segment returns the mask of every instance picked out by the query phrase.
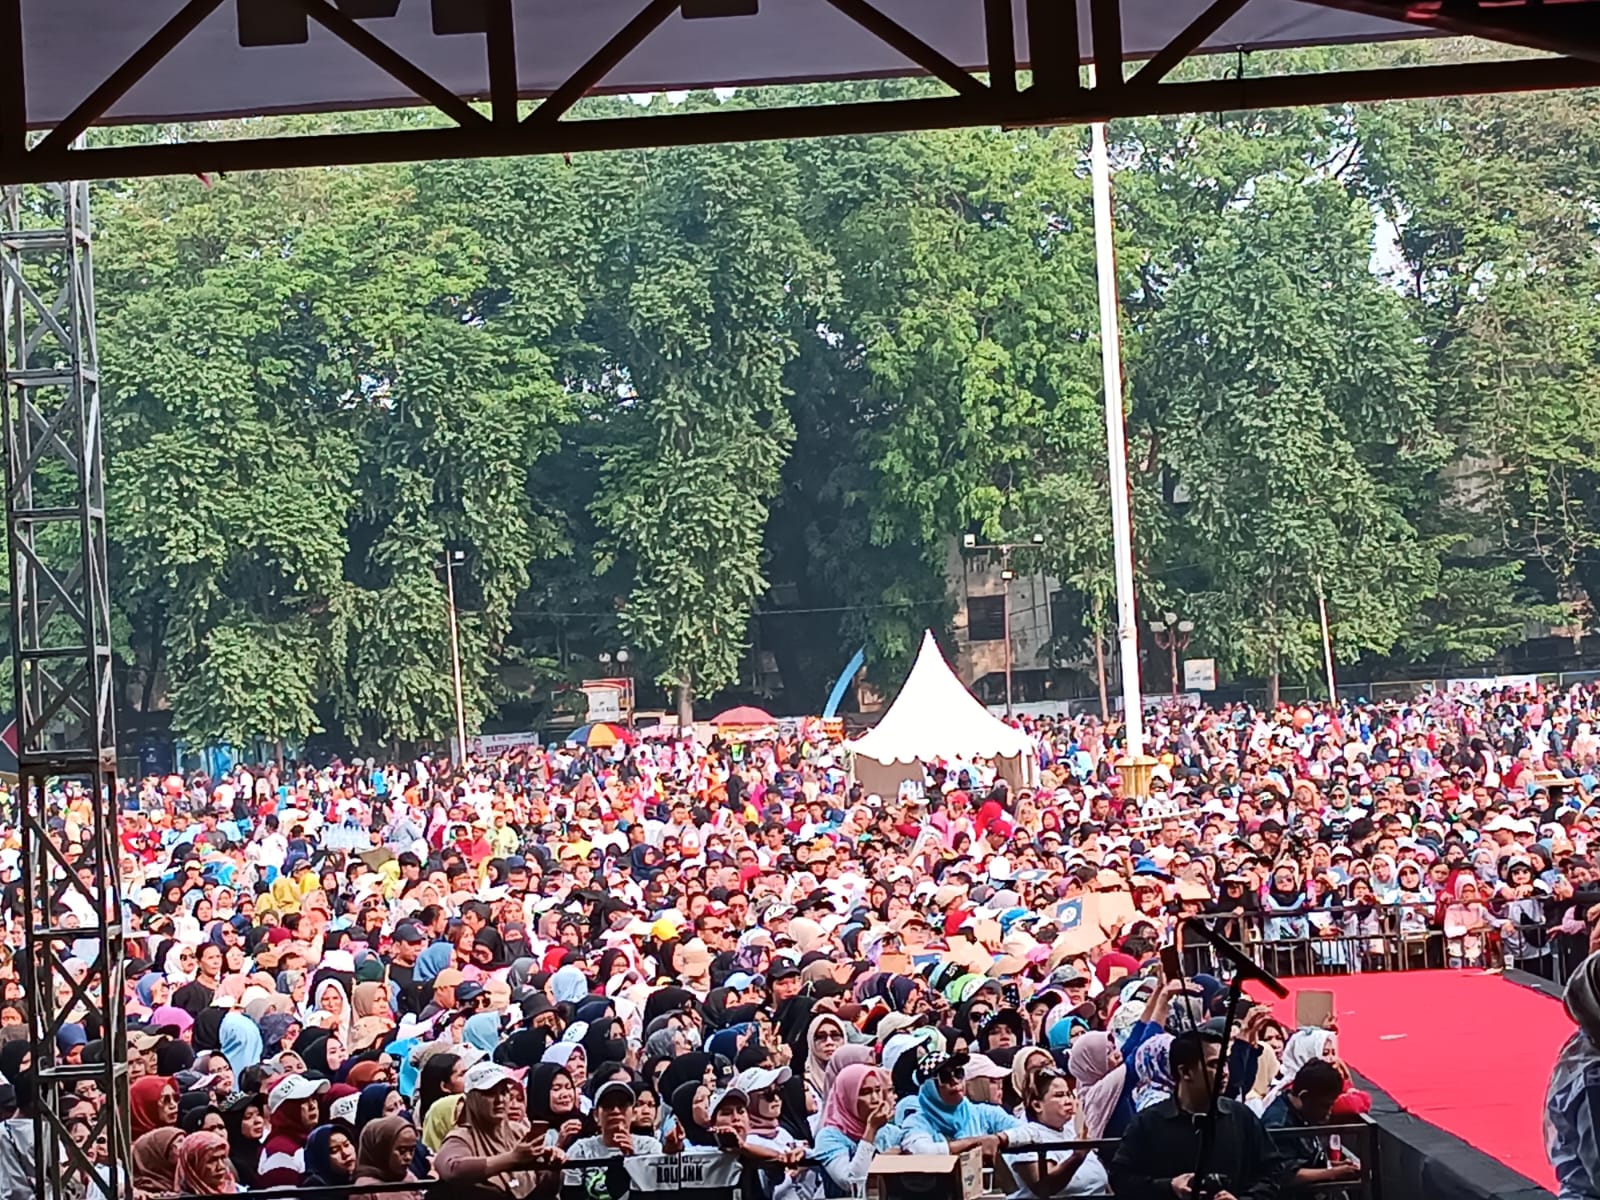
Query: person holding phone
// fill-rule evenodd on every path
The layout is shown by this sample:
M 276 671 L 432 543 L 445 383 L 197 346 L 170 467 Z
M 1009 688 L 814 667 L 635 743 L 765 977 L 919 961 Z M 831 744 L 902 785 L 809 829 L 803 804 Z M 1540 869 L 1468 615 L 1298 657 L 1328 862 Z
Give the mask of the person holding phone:
M 517 1082 L 509 1070 L 497 1064 L 483 1061 L 467 1071 L 459 1123 L 447 1134 L 432 1162 L 440 1181 L 457 1185 L 473 1185 L 478 1192 L 502 1193 L 521 1200 L 536 1190 L 553 1191 L 559 1187 L 559 1176 L 551 1171 L 565 1160 L 560 1149 L 544 1146 L 533 1128 L 511 1120 L 511 1093 Z

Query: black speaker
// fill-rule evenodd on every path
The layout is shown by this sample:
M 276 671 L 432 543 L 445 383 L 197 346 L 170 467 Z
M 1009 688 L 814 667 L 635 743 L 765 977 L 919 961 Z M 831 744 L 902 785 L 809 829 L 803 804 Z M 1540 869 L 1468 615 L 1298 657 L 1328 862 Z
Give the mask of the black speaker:
M 725 17 L 754 16 L 759 13 L 759 0 L 683 0 L 681 11 L 684 19 L 708 19 Z
M 467 34 L 485 34 L 489 31 L 488 0 L 432 0 L 432 17 L 433 31 L 436 36 L 445 36 Z
M 308 19 L 304 10 L 286 0 L 236 0 L 236 6 L 240 46 L 245 48 L 305 44 L 309 39 Z
M 392 18 L 398 14 L 402 0 L 334 0 L 336 7 L 347 16 L 359 20 Z

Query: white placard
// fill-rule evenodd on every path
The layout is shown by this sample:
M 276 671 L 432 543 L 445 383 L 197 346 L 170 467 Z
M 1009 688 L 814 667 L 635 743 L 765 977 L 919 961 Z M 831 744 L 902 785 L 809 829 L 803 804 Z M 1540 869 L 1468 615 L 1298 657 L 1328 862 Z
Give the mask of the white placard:
M 1214 691 L 1217 686 L 1216 664 L 1214 659 L 1187 659 L 1183 661 L 1184 683 L 1185 691 Z

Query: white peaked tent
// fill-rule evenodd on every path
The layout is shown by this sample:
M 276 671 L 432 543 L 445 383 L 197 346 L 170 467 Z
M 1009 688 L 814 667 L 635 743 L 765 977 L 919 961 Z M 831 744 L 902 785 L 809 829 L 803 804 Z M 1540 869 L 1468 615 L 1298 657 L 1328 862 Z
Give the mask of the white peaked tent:
M 998 770 L 1014 787 L 1032 783 L 1037 772 L 1036 746 L 1031 736 L 991 715 L 958 679 L 942 655 L 931 631 L 925 632 L 918 656 L 891 708 L 871 731 L 846 745 L 853 754 L 854 776 L 868 792 L 893 797 L 903 779 L 921 781 L 924 763 L 935 759 L 968 761 L 979 758 L 995 760 Z

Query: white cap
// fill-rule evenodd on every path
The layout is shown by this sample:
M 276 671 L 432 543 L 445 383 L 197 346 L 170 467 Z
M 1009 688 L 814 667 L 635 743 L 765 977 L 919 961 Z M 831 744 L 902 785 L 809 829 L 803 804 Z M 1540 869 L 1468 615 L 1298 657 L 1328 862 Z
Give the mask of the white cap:
M 488 1091 L 515 1077 L 510 1070 L 492 1062 L 480 1062 L 469 1069 L 465 1074 L 463 1087 L 465 1091 Z
M 964 1080 L 971 1080 L 981 1078 L 1007 1078 L 1011 1073 L 1007 1068 L 1003 1067 L 984 1054 L 976 1053 L 970 1055 L 964 1071 Z
M 331 1104 L 329 1110 L 331 1119 L 354 1125 L 360 1096 L 360 1092 L 342 1097 Z
M 714 1118 L 719 1108 L 726 1102 L 735 1096 L 747 1101 L 747 1095 L 736 1087 L 732 1086 L 714 1093 L 708 1101 L 708 1116 Z
M 790 1067 L 784 1066 L 775 1069 L 767 1068 L 749 1068 L 738 1073 L 731 1082 L 730 1088 L 748 1095 L 766 1090 L 776 1085 L 787 1083 L 793 1077 Z
M 267 1107 L 269 1113 L 275 1113 L 285 1103 L 303 1101 L 319 1094 L 331 1087 L 327 1081 L 314 1079 L 301 1074 L 293 1074 L 286 1077 L 273 1087 L 268 1096 Z

